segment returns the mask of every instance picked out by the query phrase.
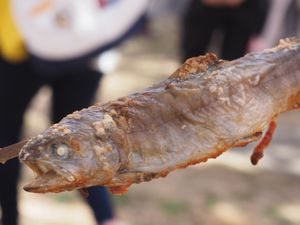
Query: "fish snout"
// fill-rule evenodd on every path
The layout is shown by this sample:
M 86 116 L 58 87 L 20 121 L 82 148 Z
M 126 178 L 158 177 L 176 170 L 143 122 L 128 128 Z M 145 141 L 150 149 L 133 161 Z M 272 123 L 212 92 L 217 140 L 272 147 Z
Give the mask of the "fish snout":
M 51 157 L 51 152 L 47 151 L 47 147 L 41 145 L 31 144 L 33 143 L 28 143 L 22 148 L 19 154 L 19 158 L 21 161 L 25 161 L 30 160 L 28 161 L 39 160 L 49 160 Z
M 47 155 L 45 158 L 45 155 L 41 153 L 43 152 L 38 149 L 36 150 L 25 148 L 23 148 L 19 154 L 19 158 L 21 161 L 25 161 L 29 160 L 29 161 L 41 159 L 43 158 L 43 159 L 47 158 Z

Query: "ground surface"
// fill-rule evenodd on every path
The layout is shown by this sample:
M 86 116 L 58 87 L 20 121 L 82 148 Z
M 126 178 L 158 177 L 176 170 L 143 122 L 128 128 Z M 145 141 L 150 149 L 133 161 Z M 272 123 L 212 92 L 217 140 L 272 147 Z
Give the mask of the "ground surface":
M 227 152 L 215 160 L 172 173 L 166 178 L 152 181 L 148 183 L 133 186 L 126 195 L 119 197 L 114 197 L 118 216 L 131 225 L 224 225 L 246 225 L 250 224 L 267 225 L 300 225 L 300 219 L 300 120 L 300 110 L 282 115 L 275 137 L 264 158 L 256 167 L 251 166 L 249 158 L 253 145 L 240 149 L 235 149 Z M 152 28 L 156 31 L 153 36 L 147 38 L 143 37 L 136 38 L 121 48 L 122 58 L 118 69 L 105 77 L 98 95 L 99 100 L 104 101 L 118 97 L 148 86 L 170 74 L 178 65 L 176 45 L 177 30 L 173 23 L 167 20 L 169 25 L 167 34 L 156 22 Z M 21 202 L 20 200 L 21 225 L 77 225 L 81 224 L 90 225 L 94 224 L 93 218 L 89 209 L 76 192 L 51 195 L 42 195 L 26 193 L 20 187 Z M 25 132 L 28 137 L 48 127 L 47 112 L 50 94 L 47 88 L 42 90 L 33 103 L 31 108 L 26 115 L 26 125 Z M 29 179 L 32 173 L 25 169 L 21 185 Z

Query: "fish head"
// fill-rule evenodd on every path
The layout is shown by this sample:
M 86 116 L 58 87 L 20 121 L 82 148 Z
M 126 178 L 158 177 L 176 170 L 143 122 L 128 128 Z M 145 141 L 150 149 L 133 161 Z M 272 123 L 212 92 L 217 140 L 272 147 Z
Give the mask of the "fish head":
M 27 144 L 22 149 L 19 156 L 20 161 L 24 163 L 36 173 L 37 177 L 29 184 L 24 187 L 25 191 L 40 193 L 65 191 L 99 185 L 104 185 L 110 181 L 117 171 L 119 164 L 119 154 L 117 149 L 115 149 L 105 141 L 99 140 L 89 126 L 84 127 L 84 124 L 72 124 L 72 126 L 67 126 L 64 124 L 59 124 L 58 126 L 52 127 L 39 135 L 29 140 Z M 80 126 L 80 130 L 75 128 Z

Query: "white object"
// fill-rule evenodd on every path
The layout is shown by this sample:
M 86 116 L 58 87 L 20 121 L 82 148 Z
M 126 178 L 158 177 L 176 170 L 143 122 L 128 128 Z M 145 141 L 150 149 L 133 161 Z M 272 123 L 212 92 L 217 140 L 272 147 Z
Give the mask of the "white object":
M 12 0 L 13 13 L 17 23 L 24 38 L 29 51 L 33 54 L 44 59 L 51 60 L 63 60 L 81 56 L 122 37 L 142 15 L 145 11 L 147 6 L 148 0 Z M 101 6 L 101 2 L 106 5 Z
M 111 73 L 116 69 L 119 64 L 121 60 L 121 55 L 117 50 L 113 49 L 111 49 L 100 54 L 96 59 L 96 69 L 100 70 L 101 71 L 105 74 L 107 74 Z

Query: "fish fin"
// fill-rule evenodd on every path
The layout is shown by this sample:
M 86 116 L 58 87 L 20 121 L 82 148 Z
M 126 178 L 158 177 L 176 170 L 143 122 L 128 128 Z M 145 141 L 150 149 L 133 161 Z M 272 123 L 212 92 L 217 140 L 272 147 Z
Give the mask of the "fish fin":
M 262 132 L 260 131 L 258 132 L 257 132 L 251 135 L 244 137 L 236 142 L 234 146 L 235 147 L 243 147 L 252 142 L 256 141 L 261 138 L 262 134 Z
M 179 67 L 170 77 L 171 78 L 179 79 L 180 80 L 186 80 L 190 74 L 194 74 L 206 71 L 209 67 L 211 65 L 218 61 L 218 57 L 215 54 L 211 53 L 207 53 L 206 55 L 190 58 L 186 60 L 184 64 Z
M 277 126 L 277 124 L 275 120 L 274 120 L 270 122 L 269 127 L 265 135 L 258 145 L 256 147 L 253 152 L 251 156 L 251 163 L 254 165 L 256 165 L 258 162 L 263 156 L 263 152 L 270 143 L 272 139 L 272 138 Z

